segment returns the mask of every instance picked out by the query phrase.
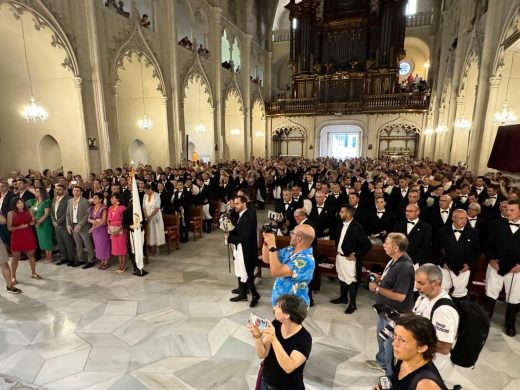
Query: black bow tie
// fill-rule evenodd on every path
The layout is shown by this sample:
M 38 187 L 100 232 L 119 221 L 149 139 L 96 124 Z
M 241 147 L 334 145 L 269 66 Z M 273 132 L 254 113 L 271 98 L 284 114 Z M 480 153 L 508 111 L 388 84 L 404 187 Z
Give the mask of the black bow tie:
M 489 199 L 495 199 L 498 197 L 496 196 L 490 196 Z
M 441 210 L 441 213 L 449 213 L 449 211 L 445 210 Z
M 285 203 L 285 205 L 290 205 L 290 203 Z
M 454 229 L 453 232 L 456 233 L 461 233 L 464 231 L 462 230 Z
M 409 224 L 415 225 L 415 222 L 411 221 L 407 221 L 408 225 Z
M 318 209 L 322 209 L 324 207 L 322 206 L 317 206 Z
M 384 214 L 384 212 L 382 211 L 378 211 L 377 214 L 380 215 Z
M 477 221 L 477 218 L 468 218 L 469 221 Z
M 515 223 L 509 222 L 509 225 L 512 226 L 520 227 L 520 223 Z

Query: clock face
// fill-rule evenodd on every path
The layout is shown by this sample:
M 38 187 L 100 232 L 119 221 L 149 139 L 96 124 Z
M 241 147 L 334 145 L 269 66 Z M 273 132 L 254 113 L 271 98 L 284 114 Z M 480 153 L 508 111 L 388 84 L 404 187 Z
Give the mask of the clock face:
M 401 76 L 405 76 L 409 74 L 411 71 L 411 64 L 407 61 L 401 61 L 399 65 L 399 73 Z

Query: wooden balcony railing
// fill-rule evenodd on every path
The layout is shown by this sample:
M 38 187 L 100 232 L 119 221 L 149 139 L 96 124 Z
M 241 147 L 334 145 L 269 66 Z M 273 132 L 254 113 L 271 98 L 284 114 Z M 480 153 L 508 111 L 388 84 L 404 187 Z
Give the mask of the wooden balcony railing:
M 408 15 L 406 18 L 406 27 L 416 27 L 430 25 L 432 24 L 433 16 L 433 12 L 421 12 L 423 13 L 419 13 L 412 15 Z
M 290 39 L 290 30 L 284 29 L 286 30 L 279 30 L 273 31 L 272 36 L 272 41 L 274 42 L 278 42 L 289 41 Z
M 363 96 L 360 101 L 340 102 L 320 102 L 316 99 L 311 98 L 305 99 L 280 99 L 270 102 L 266 102 L 266 109 L 267 115 L 271 116 L 285 114 L 321 115 L 342 114 L 365 113 L 384 113 L 404 111 L 420 112 L 424 112 L 428 110 L 429 102 L 429 93 L 401 93 L 397 94 L 371 95 Z

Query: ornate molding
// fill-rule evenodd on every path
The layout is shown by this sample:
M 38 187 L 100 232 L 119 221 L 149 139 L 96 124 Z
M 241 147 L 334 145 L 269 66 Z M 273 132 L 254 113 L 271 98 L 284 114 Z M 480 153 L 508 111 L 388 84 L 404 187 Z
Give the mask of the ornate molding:
M 403 135 L 404 136 L 413 136 L 420 133 L 420 129 L 414 125 L 410 124 L 402 123 L 395 123 L 387 125 L 383 125 L 380 129 L 378 133 L 380 137 L 389 137 L 392 135 L 399 136 Z
M 225 102 L 227 102 L 229 96 L 232 95 L 236 96 L 238 98 L 240 105 L 239 109 L 242 114 L 245 115 L 244 100 L 238 84 L 238 82 L 236 78 L 236 75 L 233 71 L 232 74 L 231 79 L 226 89 L 225 98 Z
M 43 28 L 48 28 L 52 31 L 50 45 L 65 51 L 66 55 L 61 65 L 66 69 L 70 70 L 74 77 L 79 77 L 79 68 L 74 46 L 72 44 L 67 34 L 63 29 L 55 16 L 50 11 L 44 3 L 40 0 L 4 0 L 1 2 L 8 4 L 9 9 L 17 21 L 24 12 L 28 12 L 33 16 L 34 30 L 39 31 Z
M 114 84 L 118 84 L 120 81 L 118 73 L 120 69 L 124 69 L 124 61 L 127 60 L 131 63 L 133 54 L 137 55 L 139 61 L 145 60 L 144 61 L 146 67 L 152 66 L 152 77 L 157 80 L 158 84 L 156 90 L 161 92 L 162 96 L 167 96 L 166 87 L 159 63 L 155 54 L 143 35 L 142 28 L 136 18 L 134 21 L 134 26 L 128 37 L 122 42 L 116 52 L 115 59 L 112 68 L 112 72 L 111 76 Z
M 208 102 L 213 109 L 214 103 L 213 94 L 211 89 L 211 85 L 206 73 L 200 60 L 200 56 L 195 53 L 193 63 L 186 73 L 183 83 L 182 97 L 182 103 L 186 98 L 186 90 L 190 82 L 196 82 L 200 81 L 204 88 L 204 92 L 208 94 L 209 97 Z

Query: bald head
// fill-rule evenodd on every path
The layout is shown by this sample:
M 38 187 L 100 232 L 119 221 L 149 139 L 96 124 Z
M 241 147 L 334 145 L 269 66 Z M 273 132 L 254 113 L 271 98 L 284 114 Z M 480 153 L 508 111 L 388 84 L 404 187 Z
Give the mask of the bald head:
M 306 247 L 310 247 L 313 241 L 315 236 L 315 232 L 312 226 L 304 224 L 303 225 L 299 225 L 295 227 L 294 231 L 294 235 L 297 235 L 301 237 L 302 245 L 303 243 Z

